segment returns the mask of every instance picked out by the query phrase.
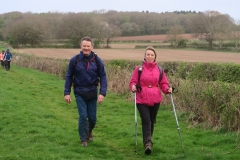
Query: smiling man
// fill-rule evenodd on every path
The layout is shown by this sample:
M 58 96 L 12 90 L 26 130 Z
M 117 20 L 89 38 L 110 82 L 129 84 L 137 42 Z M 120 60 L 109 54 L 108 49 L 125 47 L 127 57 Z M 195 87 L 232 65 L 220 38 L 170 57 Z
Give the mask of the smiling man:
M 96 119 L 97 111 L 97 102 L 102 103 L 106 95 L 107 87 L 107 81 L 105 69 L 104 65 L 101 59 L 97 55 L 97 54 L 93 52 L 93 40 L 89 37 L 84 37 L 81 41 L 80 47 L 81 49 L 80 53 L 71 58 L 69 64 L 68 69 L 66 75 L 65 87 L 64 92 L 64 98 L 67 103 L 71 103 L 71 96 L 70 98 L 71 87 L 73 87 L 75 97 L 77 105 L 79 115 L 78 126 L 78 130 L 80 138 L 80 142 L 82 146 L 87 146 L 89 141 L 93 141 L 93 130 L 96 124 L 97 118 Z M 98 92 L 98 86 L 100 86 L 99 93 Z

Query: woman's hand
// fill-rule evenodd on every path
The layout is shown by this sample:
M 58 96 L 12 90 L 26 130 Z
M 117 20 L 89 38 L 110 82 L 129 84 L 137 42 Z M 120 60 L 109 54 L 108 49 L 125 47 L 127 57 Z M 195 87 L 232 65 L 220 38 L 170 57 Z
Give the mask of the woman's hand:
M 132 92 L 136 92 L 136 85 L 132 85 Z
M 168 93 L 172 93 L 173 90 L 172 87 L 169 87 L 168 89 Z

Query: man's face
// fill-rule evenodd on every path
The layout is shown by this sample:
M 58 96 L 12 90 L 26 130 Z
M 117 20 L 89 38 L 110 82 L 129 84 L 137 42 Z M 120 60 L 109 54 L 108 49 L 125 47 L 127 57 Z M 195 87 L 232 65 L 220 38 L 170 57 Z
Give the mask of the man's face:
M 86 40 L 82 41 L 81 46 L 80 46 L 83 53 L 83 54 L 87 56 L 90 55 L 91 51 L 92 51 L 93 47 L 90 41 L 84 41 Z

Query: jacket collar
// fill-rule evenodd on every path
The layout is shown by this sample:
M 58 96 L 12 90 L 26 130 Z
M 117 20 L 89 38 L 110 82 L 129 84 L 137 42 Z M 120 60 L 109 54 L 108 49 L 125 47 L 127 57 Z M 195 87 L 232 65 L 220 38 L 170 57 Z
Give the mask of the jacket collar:
M 83 52 L 81 50 L 80 53 L 79 59 L 82 60 L 84 59 L 89 60 L 92 58 L 93 58 L 94 52 L 91 51 L 91 52 L 89 56 L 84 56 Z
M 146 68 L 151 69 L 155 67 L 156 66 L 156 62 L 155 61 L 151 63 L 144 60 L 143 63 L 143 64 Z

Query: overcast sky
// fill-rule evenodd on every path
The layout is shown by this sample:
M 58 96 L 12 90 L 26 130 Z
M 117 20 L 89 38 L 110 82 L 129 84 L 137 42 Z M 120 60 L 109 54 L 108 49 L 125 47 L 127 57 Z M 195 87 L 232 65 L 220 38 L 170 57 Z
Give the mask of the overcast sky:
M 1 0 L 0 7 L 0 14 L 15 11 L 24 12 L 22 13 L 29 12 L 37 13 L 46 12 L 90 12 L 94 10 L 101 10 L 103 9 L 107 11 L 109 10 L 124 11 L 142 11 L 157 12 L 159 13 L 169 11 L 169 12 L 176 11 L 203 11 L 212 10 L 220 12 L 224 14 L 229 14 L 233 18 L 240 21 L 240 0 L 88 0 L 28 0 Z

